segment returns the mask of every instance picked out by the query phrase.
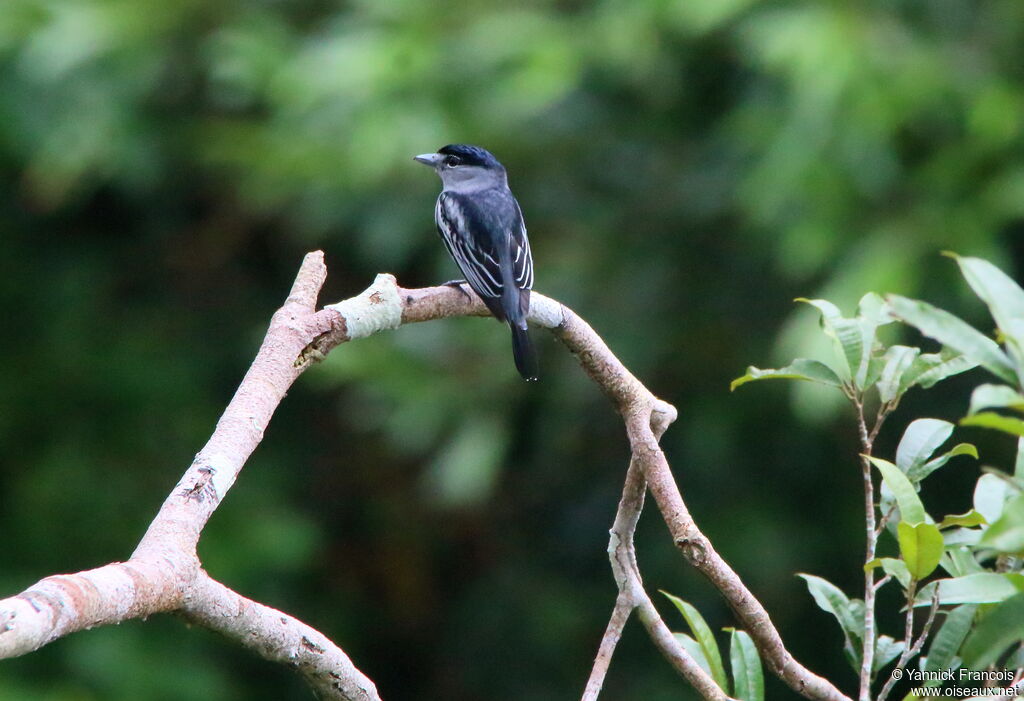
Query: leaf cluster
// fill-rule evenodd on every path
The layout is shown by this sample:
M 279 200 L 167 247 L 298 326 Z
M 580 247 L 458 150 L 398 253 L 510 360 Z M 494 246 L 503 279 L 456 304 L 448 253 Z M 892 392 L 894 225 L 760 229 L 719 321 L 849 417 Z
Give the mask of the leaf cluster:
M 945 616 L 920 664 L 923 670 L 981 669 L 1002 659 L 1005 666 L 1024 667 L 1024 574 L 1020 573 L 1024 544 L 1024 406 L 1024 289 L 989 261 L 950 254 L 973 291 L 989 308 L 997 328 L 994 339 L 946 311 L 925 302 L 894 295 L 865 294 L 855 316 L 846 318 L 830 301 L 799 299 L 820 311 L 822 332 L 832 341 L 833 357 L 826 360 L 801 358 L 780 369 L 750 368 L 732 383 L 732 388 L 763 379 L 795 379 L 835 387 L 858 409 L 864 458 L 881 476 L 876 537 L 886 529 L 895 539 L 898 557 L 874 557 L 863 566 L 868 573 L 880 567 L 885 576 L 880 580 L 868 579 L 874 589 L 893 581 L 902 588 L 907 604 L 908 631 L 912 631 L 913 608 L 930 606 Z M 975 486 L 971 510 L 934 519 L 920 497 L 921 483 L 956 456 L 979 457 L 975 446 L 965 442 L 941 451 L 956 429 L 953 423 L 935 418 L 917 418 L 907 425 L 892 461 L 870 454 L 875 434 L 906 393 L 914 387 L 929 388 L 945 378 L 980 366 L 1004 384 L 982 384 L 974 390 L 961 425 L 987 427 L 1020 438 L 1014 475 L 985 467 Z M 844 636 L 844 653 L 854 670 L 860 670 L 867 623 L 865 600 L 850 597 L 820 576 L 802 575 L 815 602 L 838 621 Z M 931 628 L 931 616 L 919 638 L 898 640 L 871 630 L 875 645 L 872 677 L 898 657 L 903 665 L 921 650 Z M 939 352 L 924 352 L 918 347 L 883 343 L 877 331 L 896 320 L 941 343 Z M 877 418 L 869 435 L 862 414 L 868 401 L 877 403 Z

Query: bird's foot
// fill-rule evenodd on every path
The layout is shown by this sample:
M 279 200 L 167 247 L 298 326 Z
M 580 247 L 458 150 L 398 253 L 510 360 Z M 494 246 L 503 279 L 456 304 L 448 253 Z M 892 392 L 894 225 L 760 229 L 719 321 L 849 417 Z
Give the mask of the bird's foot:
M 468 298 L 472 298 L 467 291 L 463 289 L 462 285 L 466 284 L 466 280 L 462 279 L 457 280 L 450 280 L 441 284 L 441 286 L 446 286 L 453 287 Z

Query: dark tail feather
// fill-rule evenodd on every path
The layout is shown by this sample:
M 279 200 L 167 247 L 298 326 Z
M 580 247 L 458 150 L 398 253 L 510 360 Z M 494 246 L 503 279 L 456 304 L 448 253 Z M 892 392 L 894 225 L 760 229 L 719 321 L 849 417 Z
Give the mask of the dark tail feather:
M 519 328 L 511 324 L 513 354 L 516 367 L 523 379 L 529 381 L 537 379 L 538 369 L 536 355 L 524 322 L 524 328 Z

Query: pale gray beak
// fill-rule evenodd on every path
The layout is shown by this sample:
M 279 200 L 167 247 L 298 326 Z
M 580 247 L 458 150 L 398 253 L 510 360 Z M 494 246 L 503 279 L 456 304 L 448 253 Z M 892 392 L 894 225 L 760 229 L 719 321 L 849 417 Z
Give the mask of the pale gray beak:
M 428 153 L 414 156 L 414 160 L 416 161 L 435 168 L 444 158 L 443 154 L 435 153 Z

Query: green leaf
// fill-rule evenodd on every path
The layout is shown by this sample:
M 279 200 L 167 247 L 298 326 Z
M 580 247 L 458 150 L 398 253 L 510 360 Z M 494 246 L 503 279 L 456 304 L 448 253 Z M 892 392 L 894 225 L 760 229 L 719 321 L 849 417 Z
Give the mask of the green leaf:
M 875 674 L 883 668 L 903 652 L 905 645 L 904 641 L 897 641 L 889 635 L 881 635 L 876 642 L 875 653 L 873 664 L 873 674 Z
M 742 701 L 764 701 L 764 680 L 762 667 L 758 652 L 750 635 L 744 631 L 727 628 L 730 633 L 730 660 L 733 679 L 734 697 Z
M 992 408 L 1006 408 L 1024 412 L 1024 396 L 1013 388 L 1005 385 L 983 384 L 973 390 L 970 402 L 969 415 L 977 414 L 981 409 Z
M 964 418 L 959 421 L 960 426 L 973 426 L 996 429 L 1017 436 L 1024 436 L 1024 420 L 1005 416 L 992 412 L 982 412 Z
M 901 379 L 921 352 L 916 348 L 899 345 L 893 345 L 887 349 L 883 358 L 883 364 L 879 378 L 876 382 L 880 400 L 884 403 L 890 402 L 902 395 L 907 388 L 901 384 Z
M 973 604 L 964 604 L 950 611 L 946 616 L 945 620 L 932 640 L 924 667 L 924 671 L 938 671 L 953 668 L 955 658 L 972 625 L 977 606 Z
M 995 523 L 1001 516 L 1011 488 L 1010 484 L 1002 478 L 994 474 L 983 474 L 977 481 L 973 496 L 973 507 L 982 514 L 989 523 Z
M 962 257 L 953 255 L 968 283 L 974 291 L 987 305 L 994 320 L 1007 338 L 1007 345 L 1020 368 L 1022 359 L 1021 350 L 1024 345 L 1024 290 L 998 267 L 980 258 Z
M 678 633 L 673 633 L 673 637 L 709 676 L 711 676 L 711 670 L 702 648 L 693 637 L 685 633 Z
M 856 318 L 845 318 L 834 304 L 825 300 L 811 300 L 799 297 L 796 301 L 806 303 L 818 309 L 821 314 L 821 325 L 824 333 L 834 341 L 838 355 L 843 361 L 839 373 L 842 379 L 850 382 L 859 389 L 864 389 L 868 386 L 877 329 L 881 325 L 891 323 L 893 319 L 884 300 L 876 294 L 868 293 L 862 297 L 858 305 L 858 313 Z
M 951 348 L 945 347 L 939 353 L 919 355 L 911 364 L 900 380 L 901 391 L 905 391 L 916 384 L 924 388 L 929 388 L 941 380 L 977 367 L 978 363 Z
M 844 635 L 844 652 L 854 668 L 858 669 L 861 657 L 862 639 L 864 627 L 863 603 L 858 600 L 850 600 L 840 589 L 823 578 L 807 574 L 799 574 L 805 581 L 809 591 L 819 608 L 833 615 L 839 623 Z
M 943 466 L 954 457 L 961 455 L 969 455 L 978 460 L 978 454 L 977 449 L 973 444 L 965 443 L 960 443 L 955 446 L 949 451 L 918 467 L 911 469 L 908 473 L 908 477 L 912 482 L 917 483 L 923 480 L 933 472 Z
M 951 579 L 942 579 L 931 582 L 921 589 L 915 599 L 914 606 L 930 605 L 933 592 L 938 587 L 940 604 L 989 603 L 998 603 L 1024 590 L 1024 575 L 1017 573 L 1003 573 L 984 572 Z
M 946 544 L 947 549 L 940 563 L 949 574 L 954 578 L 985 571 L 974 557 L 971 547 L 963 545 L 951 547 L 948 540 Z
M 1014 476 L 1020 480 L 1024 480 L 1024 436 L 1018 439 L 1017 455 L 1016 453 Z
M 968 528 L 980 525 L 985 525 L 987 522 L 982 514 L 976 510 L 973 509 L 963 514 L 946 515 L 938 525 L 939 530 L 957 526 Z
M 865 321 L 872 329 L 877 329 L 877 327 L 889 324 L 895 321 L 894 317 L 890 313 L 887 303 L 883 297 L 873 292 L 868 292 L 862 296 L 858 303 L 858 319 Z M 874 337 L 873 332 L 870 336 Z
M 1004 504 L 1001 515 L 984 533 L 978 545 L 984 547 L 990 547 L 1003 553 L 1016 554 L 1024 554 L 1024 494 L 1020 494 Z
M 684 617 L 700 647 L 709 666 L 711 676 L 723 691 L 727 694 L 729 693 L 728 681 L 718 646 L 714 638 L 712 631 L 696 608 L 689 603 L 664 591 L 660 592 L 672 602 Z
M 924 523 L 911 524 L 904 520 L 898 524 L 898 540 L 902 556 L 913 579 L 921 580 L 931 574 L 938 565 L 944 546 L 942 535 L 934 524 Z
M 835 304 L 823 299 L 818 299 L 812 300 L 807 298 L 799 297 L 793 301 L 807 304 L 816 308 L 821 314 L 821 318 L 822 324 L 829 323 L 843 318 L 841 311 Z
M 910 585 L 911 575 L 906 563 L 902 560 L 894 558 L 875 558 L 864 565 L 865 571 L 881 566 L 886 573 L 894 577 L 901 585 L 905 589 Z
M 1024 593 L 1018 593 L 1005 600 L 989 612 L 976 626 L 962 646 L 962 656 L 965 667 L 972 669 L 983 669 L 995 663 L 1008 647 L 1024 639 Z
M 1005 331 L 1009 321 L 1015 319 L 1024 320 L 1024 290 L 1010 277 L 998 267 L 983 259 L 971 257 L 962 257 L 952 253 L 946 253 L 957 262 L 965 279 L 977 295 L 985 302 L 998 325 Z
M 860 327 L 856 320 L 843 317 L 838 307 L 826 300 L 813 300 L 797 297 L 796 301 L 808 304 L 818 309 L 821 314 L 821 327 L 826 336 L 832 339 L 838 356 L 843 360 L 838 369 L 840 377 L 845 381 L 853 383 L 860 364 L 863 353 L 863 347 Z
M 895 295 L 891 295 L 887 298 L 894 315 L 918 329 L 924 334 L 961 353 L 969 359 L 981 365 L 1000 378 L 1014 386 L 1019 383 L 1012 363 L 996 342 L 953 315 L 929 304 Z
M 877 384 L 885 367 L 886 360 L 884 354 L 879 356 L 880 344 L 876 344 L 876 350 L 870 355 L 868 368 L 863 385 L 865 389 L 874 386 L 877 388 Z
M 840 379 L 832 369 L 819 361 L 808 359 L 796 359 L 788 366 L 777 369 L 760 369 L 753 366 L 748 367 L 745 375 L 732 381 L 730 388 L 731 392 L 742 385 L 752 381 L 768 379 L 793 379 L 809 381 L 835 387 L 841 387 L 842 383 Z
M 901 520 L 913 525 L 926 521 L 926 512 L 913 486 L 909 480 L 897 466 L 880 458 L 869 457 L 870 462 L 879 470 L 885 483 L 894 495 L 901 514 Z
M 943 537 L 946 548 L 949 548 L 962 545 L 976 546 L 982 535 L 982 531 L 978 529 L 954 527 L 943 531 Z
M 932 453 L 948 440 L 954 429 L 954 425 L 946 421 L 930 418 L 923 418 L 912 421 L 905 430 L 896 451 L 896 464 L 904 473 L 908 473 L 911 469 L 922 465 L 931 457 Z
M 862 297 L 858 304 L 858 312 L 856 321 L 860 336 L 860 356 L 855 370 L 851 364 L 851 369 L 854 375 L 854 384 L 861 389 L 865 389 L 874 383 L 875 379 L 871 377 L 872 373 L 871 362 L 876 344 L 877 327 L 896 321 L 889 312 L 887 304 L 883 298 L 875 293 L 869 292 Z

